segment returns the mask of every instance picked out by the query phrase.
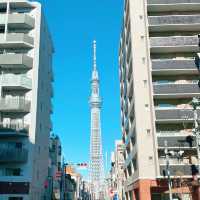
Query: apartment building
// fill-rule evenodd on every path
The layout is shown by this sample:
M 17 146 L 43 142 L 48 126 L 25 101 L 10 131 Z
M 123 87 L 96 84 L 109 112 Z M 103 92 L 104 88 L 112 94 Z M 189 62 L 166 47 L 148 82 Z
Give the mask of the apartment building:
M 45 194 L 44 184 L 48 176 L 49 135 L 51 128 L 51 122 L 50 115 L 52 111 L 51 102 L 51 98 L 53 93 L 51 84 L 53 79 L 52 72 L 52 58 L 53 48 L 50 35 L 43 15 L 41 3 L 31 2 L 27 0 L 0 0 L 0 200 L 37 200 L 44 199 L 44 192 Z
M 124 14 L 119 53 L 121 104 L 121 121 L 122 125 L 123 141 L 126 147 L 124 152 L 125 162 L 124 166 L 126 199 L 130 200 L 134 199 L 147 200 L 153 199 L 157 200 L 168 199 L 169 191 L 167 182 L 166 149 L 171 153 L 169 156 L 169 169 L 172 180 L 172 188 L 173 198 L 192 199 L 200 199 L 199 185 L 197 180 L 198 176 L 198 160 L 196 144 L 196 138 L 192 131 L 194 123 L 194 116 L 191 104 L 192 97 L 200 97 L 199 79 L 200 25 L 200 0 L 125 0 Z
M 58 136 L 54 134 L 50 137 L 50 142 L 49 153 L 50 159 L 49 174 L 52 179 L 50 180 L 53 182 L 49 184 L 52 184 L 52 197 L 55 199 L 60 199 L 61 187 L 61 178 L 62 174 L 61 163 L 61 159 L 62 151 L 61 142 Z

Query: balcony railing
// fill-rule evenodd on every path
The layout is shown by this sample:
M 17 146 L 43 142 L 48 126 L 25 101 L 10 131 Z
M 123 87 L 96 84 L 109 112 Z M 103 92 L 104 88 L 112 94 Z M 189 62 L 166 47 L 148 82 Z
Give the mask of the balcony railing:
M 179 122 L 193 122 L 194 120 L 194 114 L 192 109 L 170 108 L 171 109 L 164 108 L 160 109 L 156 108 L 155 112 L 156 116 L 156 122 L 159 123 L 166 123 L 170 122 L 174 123 Z M 200 116 L 200 110 L 198 110 L 198 119 Z
M 33 58 L 30 57 L 25 54 L 13 54 L 9 53 L 11 54 L 0 54 L 0 64 L 2 68 L 32 68 L 33 66 Z
M 175 159 L 172 158 L 170 159 L 169 160 L 169 164 L 172 165 L 190 165 L 191 164 L 191 160 L 188 158 L 179 159 L 173 158 Z M 166 158 L 159 158 L 159 164 L 162 165 L 166 165 Z
M 196 145 L 196 141 L 195 137 L 191 136 L 182 137 L 178 136 L 174 137 L 158 137 L 157 139 L 158 147 L 165 147 L 165 141 L 169 142 L 168 143 L 168 146 L 171 147 L 195 147 Z
M 183 130 L 181 131 L 157 131 L 157 137 L 175 137 L 180 136 L 185 137 L 193 135 L 192 134 L 192 130 L 190 131 L 184 130 L 186 131 Z
M 9 14 L 8 17 L 8 26 L 14 28 L 19 28 L 30 29 L 34 28 L 34 24 L 35 22 L 34 18 L 29 15 L 25 13 L 18 13 L 16 14 Z
M 27 29 L 31 29 L 34 28 L 34 24 L 35 22 L 34 18 L 29 15 L 25 13 L 10 13 L 12 14 L 8 14 L 8 19 L 7 24 L 8 22 L 8 27 L 11 28 Z M 0 14 L 0 25 L 4 25 L 6 23 L 7 15 L 7 14 Z
M 187 83 L 182 84 L 174 83 L 168 83 L 166 84 L 156 84 L 153 86 L 154 90 L 154 97 L 172 97 L 176 96 L 176 97 L 180 96 L 181 97 L 191 97 L 195 96 L 200 95 L 200 89 L 198 85 L 198 84 L 194 83 L 196 84 L 191 83 L 187 84 Z
M 31 104 L 29 100 L 26 100 L 22 98 L 1 98 L 0 101 L 0 111 L 5 112 L 30 112 L 30 106 Z
M 171 31 L 193 31 L 199 31 L 200 29 L 199 27 L 200 23 L 200 15 L 168 15 L 163 16 L 151 16 L 148 18 L 149 22 L 149 28 L 150 32 L 154 32 Z
M 161 59 L 154 59 L 156 60 L 152 60 L 152 71 L 153 75 L 167 75 L 184 74 L 199 74 L 199 72 L 196 65 L 194 60 L 192 59 L 185 60 Z
M 24 74 L 22 75 L 6 74 L 4 74 L 0 76 L 0 82 L 2 86 L 2 87 L 6 87 L 10 89 L 24 89 L 31 90 L 32 88 L 32 80 L 25 75 Z
M 199 0 L 147 0 L 148 6 L 148 11 L 150 12 L 154 12 L 171 11 L 198 11 L 200 7 L 200 3 Z
M 190 176 L 194 175 L 198 173 L 198 167 L 195 165 L 183 165 L 185 164 L 181 165 L 180 164 L 178 165 L 170 165 L 169 168 L 171 177 L 172 176 Z M 161 177 L 163 175 L 167 176 L 165 175 L 167 175 L 166 171 L 166 167 L 165 165 L 161 165 L 160 168 Z
M 0 122 L 0 136 L 28 136 L 29 129 L 29 125 L 23 123 L 11 122 Z
M 0 34 L 0 47 L 3 48 L 33 48 L 34 41 L 32 37 L 31 38 L 28 34 L 20 33 L 7 33 L 3 34 Z
M 199 0 L 147 0 L 148 4 L 191 4 L 196 3 L 200 4 Z
M 150 40 L 151 52 L 154 53 L 165 53 L 182 52 L 198 52 L 199 50 L 199 40 L 198 36 L 171 36 L 169 37 L 151 37 Z
M 13 146 L 13 148 L 9 147 L 7 148 L 4 146 L 0 145 L 0 163 L 4 163 L 15 162 L 20 163 L 27 162 L 28 157 L 28 153 L 27 149 L 14 148 Z

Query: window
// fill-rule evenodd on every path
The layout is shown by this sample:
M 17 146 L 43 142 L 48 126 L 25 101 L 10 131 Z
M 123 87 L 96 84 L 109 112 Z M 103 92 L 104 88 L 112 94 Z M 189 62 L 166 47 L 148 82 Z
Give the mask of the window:
M 20 176 L 21 172 L 21 169 L 19 168 L 15 168 L 17 169 L 13 169 L 13 176 Z
M 61 162 L 58 162 L 58 171 L 61 171 Z
M 0 33 L 4 33 L 5 31 L 5 26 L 0 26 Z
M 23 200 L 23 197 L 9 197 L 9 200 Z
M 61 156 L 62 150 L 61 146 L 59 146 L 58 149 L 58 155 Z
M 42 113 L 42 111 L 43 106 L 41 102 L 40 104 L 40 110 Z
M 17 142 L 16 145 L 17 150 L 18 149 L 22 149 L 22 143 L 21 142 Z
M 151 131 L 150 129 L 147 129 L 147 134 L 150 135 Z
M 21 176 L 21 169 L 19 168 L 6 168 L 6 176 Z
M 52 146 L 52 151 L 54 151 L 54 153 L 56 149 L 56 145 L 54 143 Z
M 39 179 L 39 170 L 37 170 L 37 175 L 36 173 L 37 179 L 38 181 Z
M 6 6 L 5 4 L 5 7 L 0 8 L 0 13 L 6 13 L 6 9 L 7 11 Z

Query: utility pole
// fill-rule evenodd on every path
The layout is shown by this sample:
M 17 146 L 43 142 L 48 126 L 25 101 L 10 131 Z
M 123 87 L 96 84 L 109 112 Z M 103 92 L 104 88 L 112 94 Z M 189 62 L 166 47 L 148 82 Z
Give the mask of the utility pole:
M 191 104 L 192 104 L 194 113 L 194 124 L 193 135 L 196 136 L 196 146 L 197 150 L 198 166 L 198 171 L 200 174 L 200 147 L 199 149 L 200 145 L 200 132 L 198 122 L 198 116 L 197 107 L 200 106 L 200 100 L 198 98 L 194 97 Z
M 173 200 L 172 193 L 172 187 L 170 175 L 169 162 L 169 154 L 167 141 L 165 139 L 164 145 L 165 143 L 165 147 L 164 151 L 166 158 L 166 168 L 168 180 L 169 195 L 169 199 L 172 200 Z

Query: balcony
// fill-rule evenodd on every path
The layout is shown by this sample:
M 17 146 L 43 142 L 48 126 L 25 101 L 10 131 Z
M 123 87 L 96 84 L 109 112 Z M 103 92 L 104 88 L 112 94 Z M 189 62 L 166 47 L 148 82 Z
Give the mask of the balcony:
M 136 158 L 137 151 L 136 146 L 133 146 L 132 150 L 130 150 L 130 152 L 127 157 L 127 159 L 126 159 L 124 164 L 124 168 L 127 168 L 130 164 L 134 158 L 135 156 Z
M 3 88 L 18 90 L 31 90 L 32 88 L 32 80 L 29 78 L 24 74 L 20 75 L 8 74 L 2 74 L 4 75 L 0 76 L 0 81 Z
M 189 132 L 186 128 L 186 130 L 182 130 L 178 131 L 179 130 L 175 131 L 157 131 L 157 134 L 156 132 L 157 137 L 183 137 L 192 136 L 192 130 L 191 128 Z
M 23 9 L 21 8 L 29 9 L 27 8 L 32 8 L 33 6 L 31 2 L 24 0 L 16 0 L 12 1 L 9 1 L 10 5 L 10 8 L 14 9 L 18 8 Z M 4 0 L 1 0 L 0 2 L 0 6 L 2 6 L 8 1 Z
M 149 24 L 149 31 L 152 32 L 157 32 L 176 31 L 200 31 L 200 15 L 167 15 L 163 16 L 151 16 L 148 18 Z
M 181 147 L 185 148 L 184 147 L 188 148 L 192 147 L 191 148 L 196 146 L 196 141 L 195 137 L 191 136 L 182 137 L 176 136 L 172 137 L 159 137 L 157 138 L 158 148 L 160 147 L 163 148 L 165 147 L 165 141 L 167 141 L 168 147 Z
M 165 84 L 154 84 L 153 89 L 154 87 L 154 98 L 160 98 L 158 99 L 165 98 L 175 98 L 180 97 L 180 98 L 200 96 L 200 89 L 198 85 L 199 84 L 189 83 L 188 84 L 186 83 L 181 84 L 175 83 L 169 83 Z
M 35 22 L 34 18 L 29 15 L 25 13 L 15 13 L 13 14 L 8 14 L 8 26 L 9 28 L 18 29 L 33 29 L 34 27 Z M 0 25 L 4 25 L 6 21 L 7 15 L 5 14 L 0 14 Z
M 190 165 L 191 164 L 191 160 L 189 158 L 185 157 L 181 158 L 183 159 L 171 158 L 169 160 L 169 164 L 172 165 Z M 159 164 L 162 165 L 166 165 L 166 158 L 164 157 L 160 157 L 159 160 Z M 195 158 L 196 160 L 198 159 L 196 158 Z
M 188 109 L 172 108 L 164 108 L 160 109 L 156 108 L 155 110 L 156 118 L 156 123 L 184 123 L 182 122 L 189 123 L 193 123 L 194 119 L 194 114 L 192 109 Z M 200 116 L 200 110 L 198 110 L 198 119 Z
M 127 159 L 126 159 L 124 164 L 124 168 L 127 168 L 130 164 L 131 163 L 134 156 L 132 152 L 131 151 L 128 155 Z
M 185 75 L 192 74 L 196 75 L 200 73 L 199 72 L 196 65 L 194 60 L 192 59 L 188 60 L 180 59 L 182 60 L 164 59 L 154 59 L 156 60 L 152 60 L 152 74 L 155 75 Z
M 34 24 L 35 24 L 34 18 L 29 15 L 24 13 L 23 14 L 17 13 L 19 14 L 9 14 L 8 17 L 8 25 L 10 29 L 10 27 L 13 28 L 17 28 L 28 29 L 32 29 L 34 28 Z
M 153 12 L 174 11 L 199 11 L 200 9 L 200 4 L 199 0 L 147 0 L 148 4 L 148 10 L 149 12 Z
M 24 69 L 28 68 L 29 69 L 33 67 L 33 58 L 32 58 L 25 54 L 0 54 L 0 64 L 1 68 L 15 68 L 13 69 L 17 68 Z
M 150 39 L 151 53 L 167 53 L 184 52 L 199 52 L 199 40 L 198 36 L 170 36 L 168 37 L 151 37 Z
M 0 101 L 0 111 L 3 112 L 22 112 L 26 113 L 30 112 L 30 105 L 31 105 L 30 101 L 26 100 L 22 98 L 1 98 Z
M 28 158 L 28 151 L 26 149 L 22 149 L 13 147 L 8 147 L 10 146 L 6 147 L 3 143 L 3 146 L 1 143 L 0 148 L 0 163 L 22 163 L 27 162 Z
M 20 33 L 9 33 L 7 34 L 0 34 L 0 48 L 33 48 L 34 41 L 32 37 L 31 38 L 28 34 Z
M 29 129 L 29 125 L 22 123 L 15 122 L 11 122 L 5 123 L 6 122 L 1 122 L 0 125 L 0 137 L 11 137 L 24 136 L 28 136 Z
M 170 171 L 170 175 L 173 176 L 179 176 L 180 178 L 180 175 L 185 176 L 192 176 L 194 174 L 199 173 L 197 172 L 198 170 L 198 166 L 194 165 L 192 165 L 186 164 L 188 165 L 182 164 L 178 164 L 176 165 L 170 165 L 169 169 Z M 161 175 L 165 175 L 163 174 L 167 175 L 166 170 L 166 166 L 164 165 L 160 165 L 160 171 Z

